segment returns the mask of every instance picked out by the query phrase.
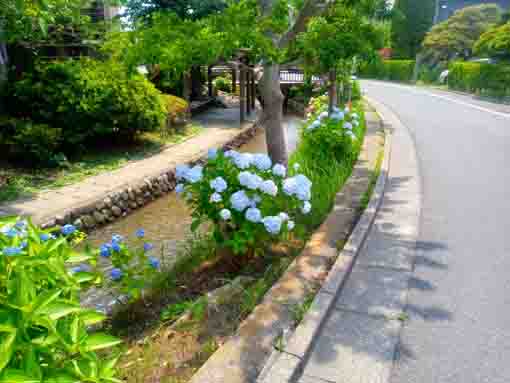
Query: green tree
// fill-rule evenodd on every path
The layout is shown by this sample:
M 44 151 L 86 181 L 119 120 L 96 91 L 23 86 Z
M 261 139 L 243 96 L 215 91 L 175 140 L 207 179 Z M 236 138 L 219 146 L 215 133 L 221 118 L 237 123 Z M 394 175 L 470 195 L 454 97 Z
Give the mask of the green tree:
M 447 20 L 434 26 L 426 36 L 423 42 L 424 53 L 428 62 L 437 62 L 443 60 L 449 60 L 456 57 L 469 58 L 472 54 L 472 50 L 475 43 L 483 33 L 487 31 L 501 21 L 501 10 L 496 4 L 486 4 L 475 6 L 467 7 L 460 10 Z
M 127 12 L 128 16 L 133 20 L 138 20 L 142 18 L 145 18 L 152 13 L 160 11 L 169 11 L 174 13 L 182 19 L 198 20 L 211 14 L 223 11 L 227 6 L 226 0 L 128 0 L 126 4 Z
M 435 0 L 396 0 L 392 14 L 392 46 L 394 50 L 394 56 L 401 58 L 414 58 L 418 51 L 425 35 L 431 26 L 433 21 L 435 6 Z
M 500 26 L 493 27 L 482 34 L 479 39 L 475 44 L 473 49 L 475 53 L 488 55 L 492 57 L 498 57 L 510 59 L 510 22 L 508 22 Z

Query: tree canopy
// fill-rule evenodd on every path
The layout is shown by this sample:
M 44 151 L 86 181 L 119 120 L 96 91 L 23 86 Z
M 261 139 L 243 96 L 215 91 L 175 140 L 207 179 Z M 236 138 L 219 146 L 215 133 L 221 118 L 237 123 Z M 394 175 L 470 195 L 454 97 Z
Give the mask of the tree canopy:
M 510 22 L 508 22 L 500 26 L 493 27 L 482 34 L 474 46 L 474 52 L 478 54 L 485 54 L 494 57 L 500 57 L 510 59 Z
M 437 61 L 442 60 L 449 60 L 458 56 L 466 58 L 471 56 L 474 43 L 479 39 L 482 34 L 498 23 L 501 19 L 501 10 L 496 4 L 485 4 L 483 5 L 473 6 L 464 8 L 454 13 L 454 15 L 447 20 L 434 26 L 424 39 L 423 46 L 425 55 Z
M 226 0 L 128 0 L 126 4 L 127 14 L 133 21 L 145 18 L 149 15 L 155 12 L 164 11 L 172 12 L 182 19 L 197 20 L 201 19 L 209 15 L 223 11 L 228 5 Z
M 435 0 L 396 0 L 394 6 L 392 14 L 392 45 L 395 57 L 404 58 L 414 58 L 418 52 L 421 44 L 425 35 L 432 25 L 435 8 Z

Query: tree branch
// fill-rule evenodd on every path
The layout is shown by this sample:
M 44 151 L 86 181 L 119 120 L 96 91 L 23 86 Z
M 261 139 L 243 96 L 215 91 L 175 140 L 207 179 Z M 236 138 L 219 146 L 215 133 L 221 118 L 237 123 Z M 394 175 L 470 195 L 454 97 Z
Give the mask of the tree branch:
M 279 40 L 277 44 L 278 48 L 283 48 L 287 47 L 290 42 L 294 40 L 299 33 L 305 31 L 307 22 L 310 18 L 319 14 L 326 9 L 327 5 L 333 1 L 329 0 L 306 0 L 303 6 L 299 12 L 295 21 L 291 26 L 282 36 Z M 258 0 L 261 2 L 267 2 L 262 0 Z

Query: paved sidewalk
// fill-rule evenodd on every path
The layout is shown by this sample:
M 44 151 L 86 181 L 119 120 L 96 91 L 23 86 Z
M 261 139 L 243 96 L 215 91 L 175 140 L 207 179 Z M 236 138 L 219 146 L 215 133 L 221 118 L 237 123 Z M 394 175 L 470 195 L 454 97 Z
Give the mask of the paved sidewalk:
M 354 268 L 341 292 L 325 290 L 327 294 L 337 295 L 334 308 L 324 322 L 318 336 L 314 339 L 311 352 L 306 356 L 302 375 L 296 380 L 301 383 L 384 383 L 389 381 L 392 367 L 399 340 L 399 332 L 405 319 L 404 310 L 406 304 L 408 286 L 413 268 L 413 258 L 418 232 L 418 222 L 420 207 L 420 191 L 416 157 L 412 141 L 407 131 L 397 120 L 391 120 L 394 131 L 390 170 L 383 202 Z
M 117 170 L 100 174 L 86 179 L 78 183 L 41 193 L 33 197 L 18 200 L 0 205 L 0 215 L 16 215 L 31 216 L 35 223 L 42 223 L 75 207 L 88 204 L 128 185 L 141 181 L 145 178 L 154 176 L 181 163 L 197 159 L 201 157 L 207 153 L 208 148 L 221 146 L 237 135 L 241 129 L 239 122 L 239 111 L 235 108 L 227 109 L 215 108 L 197 116 L 196 120 L 203 124 L 207 128 L 204 132 L 182 143 L 170 147 L 151 157 L 132 162 Z M 253 112 L 251 117 L 243 127 L 246 127 L 256 119 Z

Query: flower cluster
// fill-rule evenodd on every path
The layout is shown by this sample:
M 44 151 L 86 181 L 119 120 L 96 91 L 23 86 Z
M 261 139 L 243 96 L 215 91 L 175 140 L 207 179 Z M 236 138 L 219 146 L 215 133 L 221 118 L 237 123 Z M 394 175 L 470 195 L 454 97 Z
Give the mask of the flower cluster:
M 215 238 L 222 238 L 222 244 L 231 248 L 236 252 L 244 252 L 251 248 L 261 247 L 269 241 L 276 241 L 295 229 L 295 218 L 303 214 L 309 214 L 311 207 L 311 182 L 305 175 L 298 174 L 299 164 L 288 170 L 283 164 L 275 163 L 264 153 L 241 153 L 234 150 L 229 150 L 225 152 L 215 151 L 198 171 L 196 167 L 179 166 L 175 172 L 179 183 L 176 189 L 177 194 L 192 195 L 184 200 L 194 209 L 193 215 L 196 223 L 210 220 L 216 233 Z M 191 176 L 194 172 L 198 177 Z
M 353 140 L 357 138 L 353 130 L 353 126 L 359 126 L 359 115 L 356 113 L 351 113 L 350 109 L 347 107 L 343 110 L 341 110 L 337 107 L 333 107 L 332 113 L 330 115 L 325 111 L 319 113 L 315 119 L 306 127 L 306 131 L 310 132 L 315 130 L 332 122 L 335 125 L 339 124 L 344 128 L 344 133 L 348 136 Z M 309 118 L 313 118 L 313 115 L 309 113 Z

